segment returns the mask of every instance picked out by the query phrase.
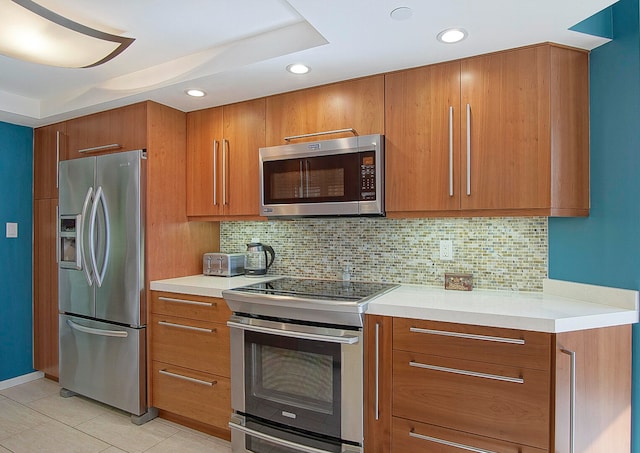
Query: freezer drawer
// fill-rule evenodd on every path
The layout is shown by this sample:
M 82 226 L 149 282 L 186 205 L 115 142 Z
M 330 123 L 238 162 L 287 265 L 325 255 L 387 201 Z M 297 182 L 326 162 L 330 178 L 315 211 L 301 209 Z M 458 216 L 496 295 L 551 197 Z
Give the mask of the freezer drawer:
M 62 387 L 82 395 L 136 415 L 141 415 L 147 411 L 145 385 L 146 381 L 145 354 L 146 328 L 135 329 L 107 323 L 64 315 L 60 315 L 60 373 L 59 382 Z

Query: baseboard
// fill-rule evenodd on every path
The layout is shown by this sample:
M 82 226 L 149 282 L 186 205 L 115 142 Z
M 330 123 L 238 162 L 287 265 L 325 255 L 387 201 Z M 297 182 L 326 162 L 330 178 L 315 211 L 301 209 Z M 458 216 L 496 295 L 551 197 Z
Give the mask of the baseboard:
M 15 386 L 39 379 L 44 377 L 44 372 L 35 372 L 2 381 L 0 381 L 0 390 L 2 390 Z

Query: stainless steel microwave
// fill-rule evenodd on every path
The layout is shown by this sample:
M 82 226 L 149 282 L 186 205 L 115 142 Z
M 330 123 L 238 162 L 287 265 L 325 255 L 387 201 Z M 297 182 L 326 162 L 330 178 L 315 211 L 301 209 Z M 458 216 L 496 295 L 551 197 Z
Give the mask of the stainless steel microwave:
M 362 215 L 381 216 L 385 215 L 384 206 L 384 136 L 380 134 L 369 135 L 268 147 L 259 149 L 261 194 L 260 199 L 260 214 L 268 217 L 329 216 L 355 216 Z

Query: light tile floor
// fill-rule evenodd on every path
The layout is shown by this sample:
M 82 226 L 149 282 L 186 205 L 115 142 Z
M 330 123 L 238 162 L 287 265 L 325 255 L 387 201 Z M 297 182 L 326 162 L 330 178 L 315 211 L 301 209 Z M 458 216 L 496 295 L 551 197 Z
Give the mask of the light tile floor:
M 126 413 L 79 396 L 64 398 L 59 396 L 60 387 L 56 382 L 45 379 L 40 379 L 0 391 L 0 453 L 39 453 L 49 452 L 80 453 L 103 452 L 107 453 L 128 452 L 171 453 L 175 452 L 194 453 L 198 452 L 221 453 L 231 453 L 228 442 L 207 435 L 159 418 L 153 420 L 141 426 L 134 425 Z

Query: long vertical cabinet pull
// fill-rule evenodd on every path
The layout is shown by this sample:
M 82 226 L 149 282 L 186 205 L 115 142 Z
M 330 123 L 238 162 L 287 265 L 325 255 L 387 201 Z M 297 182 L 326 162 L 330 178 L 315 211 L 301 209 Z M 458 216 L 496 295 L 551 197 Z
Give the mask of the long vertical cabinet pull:
M 379 389 L 380 353 L 379 349 L 380 339 L 380 324 L 376 321 L 375 330 L 375 421 L 379 420 Z
M 566 349 L 560 349 L 561 352 L 570 356 L 570 448 L 569 453 L 575 453 L 575 420 L 576 398 L 576 352 Z
M 471 196 L 471 109 L 470 104 L 466 104 L 466 128 L 467 150 L 467 161 L 466 184 L 467 189 L 466 192 L 467 196 Z
M 454 196 L 453 167 L 453 112 L 454 114 L 453 106 L 450 106 L 449 109 L 449 195 L 450 197 Z
M 60 131 L 56 131 L 56 189 L 60 188 L 59 187 L 59 174 L 60 152 Z
M 223 162 L 222 161 L 223 170 L 222 175 L 223 205 L 228 205 L 227 193 L 228 163 L 228 151 L 227 140 L 223 138 L 222 142 L 223 146 L 223 152 L 222 156 Z
M 217 161 L 218 145 L 218 141 L 214 139 L 213 144 L 213 205 L 216 206 L 218 205 L 217 198 Z

